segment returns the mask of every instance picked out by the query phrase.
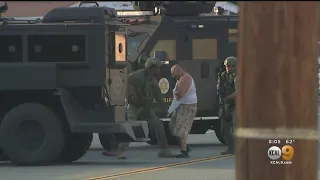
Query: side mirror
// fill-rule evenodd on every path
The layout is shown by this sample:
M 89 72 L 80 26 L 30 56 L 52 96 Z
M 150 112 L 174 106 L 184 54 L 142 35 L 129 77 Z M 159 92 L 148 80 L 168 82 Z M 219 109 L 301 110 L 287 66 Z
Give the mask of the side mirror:
M 115 33 L 110 33 L 110 37 L 109 56 L 109 65 L 114 68 L 119 67 L 119 66 L 122 67 L 127 65 L 127 38 L 125 34 L 121 32 L 113 32 Z

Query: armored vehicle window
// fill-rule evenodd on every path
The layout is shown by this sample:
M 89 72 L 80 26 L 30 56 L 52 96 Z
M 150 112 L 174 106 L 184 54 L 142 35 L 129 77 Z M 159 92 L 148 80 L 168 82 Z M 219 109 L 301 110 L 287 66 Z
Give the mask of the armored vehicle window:
M 0 62 L 11 63 L 18 62 L 22 62 L 22 36 L 16 35 L 1 35 L 0 38 Z
M 120 34 L 116 34 L 115 41 L 115 52 L 116 58 L 115 56 L 116 61 L 118 61 L 122 62 L 126 61 L 126 37 L 124 35 Z
M 127 40 L 128 45 L 127 46 L 127 53 L 129 56 L 133 56 L 137 54 L 138 52 L 137 50 L 140 45 L 145 38 L 146 38 L 147 34 L 147 33 L 136 34 L 136 33 L 134 34 L 129 34 Z
M 156 52 L 166 52 L 167 56 L 167 60 L 176 60 L 176 41 L 174 40 L 159 40 L 152 50 L 149 55 L 150 57 L 154 57 Z
M 28 38 L 28 58 L 29 62 L 77 62 L 86 61 L 85 54 L 85 35 L 29 35 Z
M 192 42 L 192 47 L 193 59 L 202 59 L 200 60 L 209 59 L 216 59 L 217 57 L 217 40 L 215 39 L 193 39 Z
M 229 42 L 235 42 L 235 44 L 238 40 L 238 33 L 237 29 L 230 29 L 228 30 L 229 38 Z

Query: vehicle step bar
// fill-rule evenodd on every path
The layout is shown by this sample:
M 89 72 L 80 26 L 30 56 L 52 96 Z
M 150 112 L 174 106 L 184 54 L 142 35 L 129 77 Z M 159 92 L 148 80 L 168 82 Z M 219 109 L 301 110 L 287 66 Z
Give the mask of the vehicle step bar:
M 196 117 L 194 118 L 195 122 L 197 120 L 217 120 L 220 118 L 216 116 L 211 116 L 213 117 Z M 170 118 L 159 118 L 163 121 L 170 121 Z

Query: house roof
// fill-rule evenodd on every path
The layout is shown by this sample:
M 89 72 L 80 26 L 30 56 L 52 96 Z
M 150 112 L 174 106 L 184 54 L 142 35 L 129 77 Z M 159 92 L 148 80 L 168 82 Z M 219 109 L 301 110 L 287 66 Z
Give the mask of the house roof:
M 8 17 L 28 17 L 43 16 L 48 12 L 54 8 L 59 7 L 68 7 L 78 2 L 72 1 L 7 1 L 8 9 L 4 14 L 3 12 L 3 16 Z M 4 4 L 4 2 L 0 0 L 0 4 Z

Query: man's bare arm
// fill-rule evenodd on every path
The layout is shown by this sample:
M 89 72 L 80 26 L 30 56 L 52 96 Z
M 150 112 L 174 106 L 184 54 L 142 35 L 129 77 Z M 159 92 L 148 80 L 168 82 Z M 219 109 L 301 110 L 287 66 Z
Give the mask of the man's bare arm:
M 177 85 L 177 87 L 175 93 L 175 94 L 177 97 L 179 99 L 183 97 L 190 87 L 191 86 L 192 78 L 188 75 L 184 75 L 186 76 L 182 76 L 179 81 Z

